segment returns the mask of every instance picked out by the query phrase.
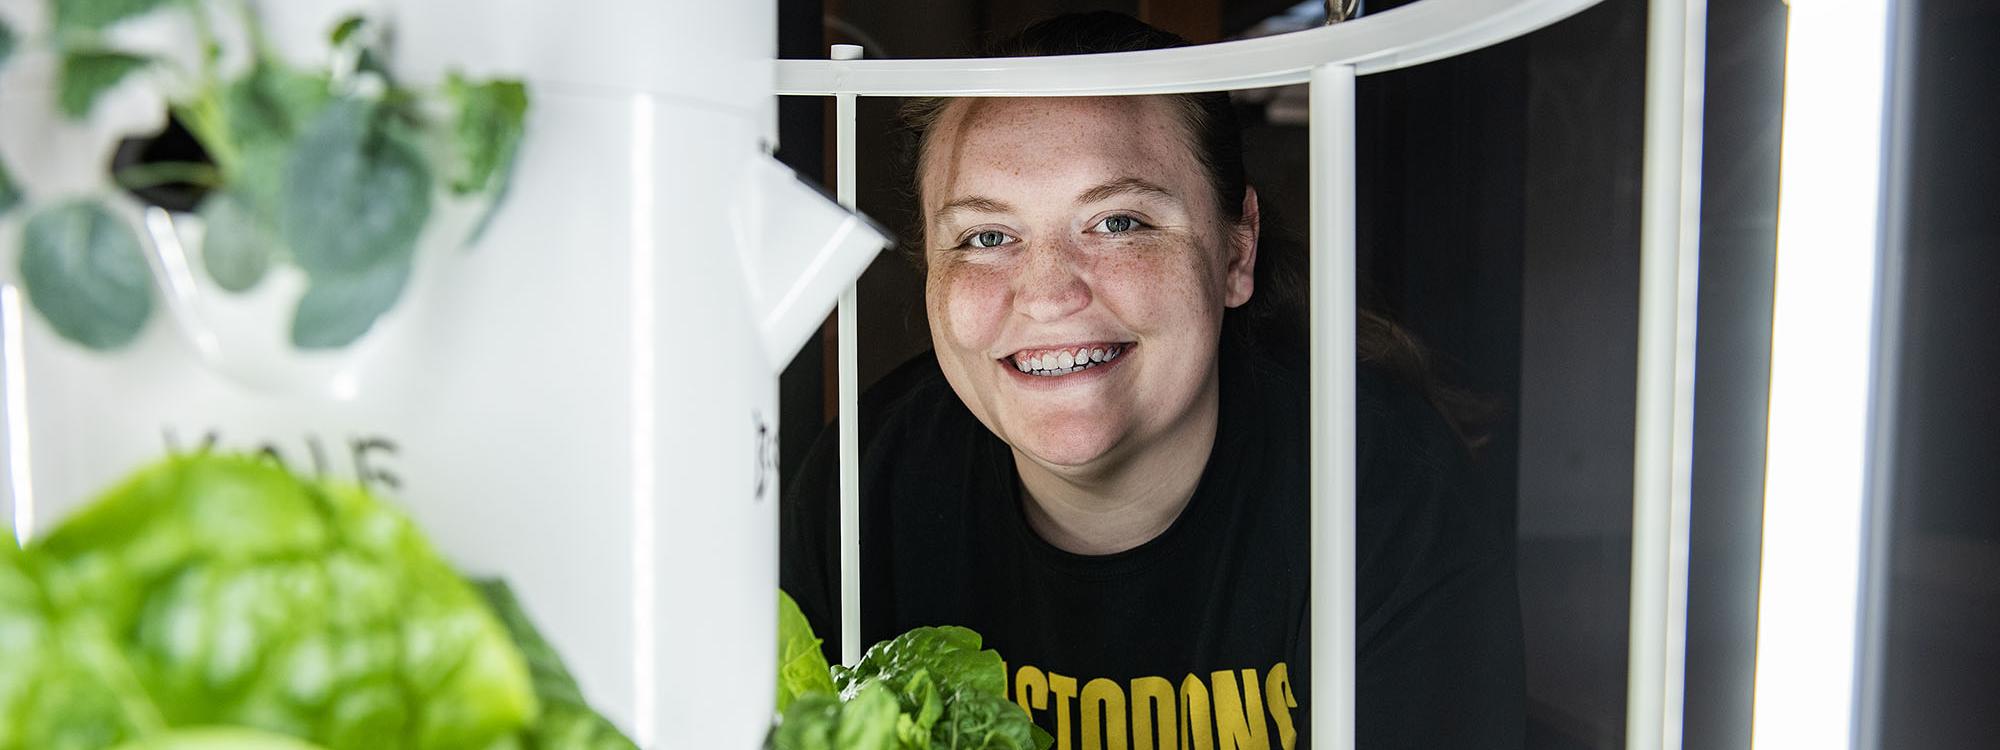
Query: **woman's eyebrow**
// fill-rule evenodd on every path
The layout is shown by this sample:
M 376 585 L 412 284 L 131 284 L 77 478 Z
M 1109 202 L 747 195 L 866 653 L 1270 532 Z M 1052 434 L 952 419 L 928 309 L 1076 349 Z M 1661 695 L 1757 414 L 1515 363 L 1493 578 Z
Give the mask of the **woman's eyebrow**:
M 963 212 L 986 213 L 1010 213 L 1014 210 L 1011 205 L 994 199 L 976 195 L 957 198 L 944 204 L 934 213 L 933 224 L 943 224 L 953 219 L 956 214 Z
M 1105 200 L 1122 195 L 1138 195 L 1158 197 L 1171 200 L 1176 197 L 1172 192 L 1158 185 L 1136 177 L 1123 177 L 1106 182 L 1083 192 L 1075 199 L 1078 206 Z

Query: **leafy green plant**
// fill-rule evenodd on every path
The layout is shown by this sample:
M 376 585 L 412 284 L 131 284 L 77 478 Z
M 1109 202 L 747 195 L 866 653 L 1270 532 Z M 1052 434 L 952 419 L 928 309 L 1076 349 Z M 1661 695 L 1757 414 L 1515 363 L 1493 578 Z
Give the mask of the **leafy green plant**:
M 275 732 L 336 750 L 482 748 L 513 740 L 541 714 L 521 652 L 476 592 L 442 561 L 407 518 L 358 488 L 305 481 L 253 456 L 177 456 L 134 475 L 25 549 L 0 550 L 0 748 L 104 748 L 193 727 L 236 726 Z
M 843 701 L 830 693 L 817 692 L 804 694 L 784 713 L 784 720 L 774 729 L 769 745 L 782 750 L 895 750 L 899 749 L 897 730 L 902 717 L 896 698 L 888 688 L 880 685 L 869 685 L 858 691 L 853 698 Z
M 401 298 L 411 273 L 419 240 L 434 219 L 435 194 L 484 203 L 489 214 L 504 195 L 530 103 L 526 88 L 516 80 L 472 81 L 453 73 L 435 89 L 408 86 L 389 75 L 381 30 L 363 17 L 343 18 L 330 33 L 336 67 L 319 72 L 290 67 L 269 47 L 246 0 L 51 0 L 54 29 L 48 45 L 59 55 L 58 109 L 71 118 L 86 118 L 105 93 L 141 71 L 155 70 L 169 85 L 172 115 L 197 139 L 209 162 L 144 164 L 118 171 L 116 181 L 131 190 L 169 183 L 193 185 L 208 191 L 197 212 L 206 223 L 201 266 L 221 290 L 241 293 L 256 288 L 273 268 L 290 265 L 303 272 L 308 283 L 290 322 L 290 342 L 298 349 L 336 349 L 359 339 Z M 58 242 L 68 236 L 29 233 L 23 237 L 23 259 L 73 271 L 52 287 L 27 277 L 30 300 L 61 335 L 92 349 L 111 349 L 129 342 L 150 316 L 150 300 L 103 294 L 60 303 L 75 288 L 128 289 L 125 264 L 103 268 L 74 255 L 92 246 Z M 187 12 L 201 59 L 195 70 L 113 46 L 104 31 L 113 24 L 148 12 Z M 250 62 L 241 73 L 224 75 L 216 19 L 234 19 L 245 29 Z M 56 212 L 72 222 L 80 210 L 74 201 L 38 210 L 29 224 Z M 0 167 L 0 211 L 19 198 Z M 124 224 L 96 199 L 94 215 Z M 0 61 L 13 38 L 0 28 Z
M 440 559 L 408 518 L 356 487 L 303 480 L 262 458 L 202 454 L 173 457 L 139 472 L 23 550 L 0 525 L 0 750 L 434 750 L 636 750 L 635 746 L 589 707 L 573 678 L 502 582 L 465 582 Z
M 105 93 L 132 73 L 145 67 L 148 61 L 143 57 L 118 52 L 91 50 L 77 50 L 63 55 L 59 75 L 60 85 L 58 102 L 62 113 L 73 118 L 87 117 L 95 103 Z
M 835 694 L 835 690 L 829 665 L 821 649 L 822 640 L 814 636 L 809 623 L 795 602 L 781 591 L 779 599 L 779 661 L 776 708 L 779 713 L 784 713 L 793 701 L 801 696 L 816 693 Z
M 521 750 L 638 750 L 634 744 L 587 704 L 579 686 L 563 664 L 559 655 L 536 630 L 523 608 L 504 582 L 496 580 L 474 581 L 475 586 L 506 627 L 526 659 L 535 693 L 542 706 L 542 714 L 522 735 Z
M 4 216 L 22 201 L 22 196 L 4 162 L 0 160 L 0 216 Z
M 59 0 L 53 3 L 53 17 L 58 30 L 86 30 L 97 31 L 118 21 L 145 13 L 163 4 L 166 0 Z
M 4 20 L 0 18 L 0 64 L 4 64 L 11 55 L 16 42 L 13 30 Z
M 253 729 L 233 727 L 204 727 L 206 728 L 168 730 L 121 745 L 114 750 L 324 750 L 319 746 L 283 735 Z
M 819 643 L 790 597 L 780 592 L 780 655 L 779 698 L 781 717 L 767 744 L 776 750 L 819 750 L 829 748 L 876 750 L 1048 750 L 1054 739 L 1031 722 L 1025 711 L 1005 698 L 1005 666 L 998 653 L 983 647 L 978 633 L 962 627 L 922 627 L 871 647 L 854 667 L 834 666 L 829 669 L 831 691 L 803 672 L 810 660 L 797 655 L 800 649 L 809 648 L 817 655 Z

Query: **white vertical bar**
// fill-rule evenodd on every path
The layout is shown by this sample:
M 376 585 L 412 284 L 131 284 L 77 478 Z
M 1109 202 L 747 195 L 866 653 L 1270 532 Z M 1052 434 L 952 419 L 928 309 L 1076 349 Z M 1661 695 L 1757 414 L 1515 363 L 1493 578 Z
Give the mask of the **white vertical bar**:
M 1913 198 L 1922 199 L 1913 177 L 1913 153 L 1917 145 L 1914 128 L 1918 53 L 1924 8 L 1922 2 L 1897 2 L 1889 11 L 1885 68 L 1881 211 L 1874 346 L 1868 458 L 1860 574 L 1858 653 L 1855 681 L 1854 748 L 1882 748 L 1890 616 L 1897 601 L 1891 567 L 1896 515 L 1895 493 L 1898 479 L 1896 427 L 1901 416 L 1899 363 L 1906 357 L 1904 328 L 1909 318 L 1907 276 Z
M 1310 76 L 1310 393 L 1312 463 L 1311 470 L 1311 669 L 1313 712 L 1311 745 L 1322 750 L 1354 749 L 1356 584 L 1355 523 L 1356 419 L 1356 249 L 1355 68 L 1350 65 L 1320 65 Z
M 1627 750 L 1679 750 L 1682 744 L 1684 699 L 1693 414 L 1705 46 L 1705 0 L 1652 0 L 1649 19 L 1642 217 L 1640 320 L 1635 448 L 1626 735 Z
M 858 298 L 856 285 L 850 285 L 839 297 L 837 309 L 838 385 L 839 391 L 838 426 L 840 478 L 840 545 L 841 657 L 844 664 L 855 665 L 861 657 L 860 519 L 858 411 Z M 856 166 L 855 141 L 856 95 L 839 93 L 836 97 L 836 197 L 840 204 L 851 209 L 856 205 Z M 837 60 L 860 59 L 863 51 L 859 45 L 832 45 L 831 58 Z
M 23 308 L 18 290 L 13 284 L 0 284 L 0 363 L 4 363 L 4 396 L 10 500 L 13 514 L 12 523 L 16 542 L 24 546 L 34 533 L 36 521 L 28 424 L 24 351 Z
M 1879 289 L 1877 285 L 1890 0 L 1792 0 L 1789 14 L 1782 133 L 1763 529 L 1751 747 L 1839 750 L 1853 746 L 1860 593 L 1867 496 L 1871 377 Z
M 656 102 L 650 94 L 633 95 L 630 140 L 630 270 L 632 379 L 631 488 L 632 606 L 634 690 L 633 741 L 641 747 L 654 747 L 658 680 L 656 609 L 656 564 L 657 443 L 656 424 L 657 353 L 654 255 L 658 250 L 656 239 Z

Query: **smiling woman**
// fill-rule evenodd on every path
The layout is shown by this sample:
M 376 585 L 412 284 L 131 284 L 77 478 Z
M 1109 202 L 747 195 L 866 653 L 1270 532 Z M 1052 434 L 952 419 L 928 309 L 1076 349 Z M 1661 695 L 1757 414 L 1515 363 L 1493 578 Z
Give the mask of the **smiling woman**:
M 935 100 L 913 104 L 908 114 L 919 133 L 917 246 L 935 355 L 917 359 L 862 400 L 862 641 L 876 641 L 920 625 L 969 625 L 1010 661 L 1008 693 L 1065 748 L 1304 747 L 1308 717 L 1308 438 L 1305 381 L 1230 334 L 1224 318 L 1259 292 L 1259 199 L 1243 174 L 1239 133 L 1225 93 L 1146 97 Z M 1480 501 L 1464 445 L 1422 386 L 1364 361 L 1359 380 L 1358 746 L 1518 748 L 1523 720 L 1520 638 L 1510 537 Z M 829 436 L 811 453 L 784 506 L 783 583 L 820 634 L 838 625 L 834 450 Z M 1088 14 L 1043 21 L 1002 46 L 1001 54 L 1073 54 L 1178 46 L 1185 42 L 1120 15 Z
M 925 157 L 918 179 L 926 223 L 927 305 L 938 362 L 953 390 L 982 424 L 1014 449 L 1035 530 L 1068 552 L 1112 554 L 1138 545 L 1164 529 L 1190 497 L 1213 441 L 1217 411 L 1217 357 L 1223 312 L 1251 297 L 1256 234 L 1255 192 L 1246 192 L 1234 221 L 1222 214 L 1169 98 L 963 99 L 944 108 L 929 134 L 925 152 L 954 158 Z M 1105 366 L 1076 369 L 1076 352 L 1088 363 L 1092 350 L 1119 353 Z

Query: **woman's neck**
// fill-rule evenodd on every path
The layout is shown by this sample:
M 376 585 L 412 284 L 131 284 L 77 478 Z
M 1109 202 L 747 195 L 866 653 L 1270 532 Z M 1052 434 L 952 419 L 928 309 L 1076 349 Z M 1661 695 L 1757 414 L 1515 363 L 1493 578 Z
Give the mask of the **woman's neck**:
M 1184 423 L 1167 430 L 1172 437 L 1116 453 L 1085 467 L 1049 467 L 1015 449 L 1013 453 L 1024 494 L 1023 504 L 1030 527 L 1048 543 L 1075 554 L 1104 555 L 1132 549 L 1153 539 L 1169 528 L 1192 499 L 1215 442 L 1219 411 L 1218 389 L 1213 381 Z

